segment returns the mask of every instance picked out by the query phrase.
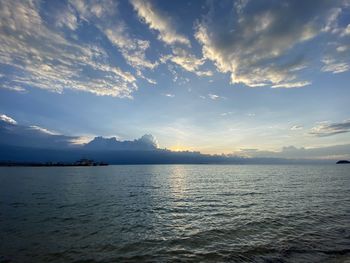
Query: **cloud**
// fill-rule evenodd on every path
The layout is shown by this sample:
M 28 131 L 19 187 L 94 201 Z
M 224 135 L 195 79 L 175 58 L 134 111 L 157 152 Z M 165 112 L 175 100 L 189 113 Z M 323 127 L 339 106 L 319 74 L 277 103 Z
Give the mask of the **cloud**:
M 302 87 L 310 84 L 310 81 L 299 80 L 298 72 L 309 64 L 307 50 L 300 51 L 298 47 L 313 39 L 325 31 L 324 26 L 327 22 L 331 28 L 330 13 L 334 12 L 332 8 L 341 6 L 342 1 L 287 1 L 282 1 L 266 1 L 260 4 L 253 1 L 245 1 L 233 3 L 228 1 L 222 1 L 221 5 L 216 5 L 214 1 L 210 2 L 209 11 L 197 25 L 195 37 L 202 46 L 202 51 L 204 58 L 213 61 L 218 71 L 224 73 L 229 73 L 231 77 L 231 83 L 236 84 L 241 83 L 250 87 L 271 86 L 275 88 L 289 88 Z
M 97 150 L 153 150 L 158 148 L 158 142 L 154 136 L 147 134 L 138 139 L 131 141 L 122 141 L 118 140 L 114 137 L 110 138 L 96 137 L 91 140 L 91 137 L 81 136 L 70 136 L 59 134 L 58 133 L 36 125 L 27 126 L 18 124 L 14 119 L 4 114 L 0 114 L 0 145 L 14 146 L 57 150 L 62 149 L 74 149 Z
M 321 72 L 329 72 L 335 74 L 346 72 L 350 70 L 350 52 L 346 52 L 350 49 L 350 24 L 344 24 L 345 21 L 348 21 L 348 17 L 349 9 L 350 5 L 348 1 L 344 1 L 345 5 L 341 8 L 335 8 L 331 9 L 328 21 L 324 31 L 328 32 L 332 38 L 327 44 L 326 48 L 324 48 L 323 55 L 321 61 L 323 65 L 321 68 Z
M 144 76 L 142 70 L 147 69 L 153 69 L 157 67 L 159 63 L 157 62 L 152 62 L 146 58 L 146 52 L 150 46 L 150 41 L 139 39 L 131 35 L 130 31 L 125 22 L 120 19 L 120 14 L 119 14 L 116 1 L 103 1 L 103 2 L 92 0 L 85 2 L 72 0 L 71 3 L 74 7 L 81 18 L 93 24 L 105 35 L 112 45 L 116 47 L 128 64 L 136 70 L 137 76 L 152 84 L 156 84 L 157 82 Z
M 17 121 L 16 121 L 12 118 L 4 114 L 1 114 L 0 116 L 0 120 L 7 123 L 15 125 L 17 124 Z
M 73 31 L 77 29 L 78 27 L 78 18 L 73 9 L 69 6 L 68 7 L 64 7 L 64 9 L 57 12 L 56 19 L 56 26 L 61 27 L 65 27 Z
M 123 151 L 128 150 L 126 151 L 135 150 L 156 150 L 158 147 L 158 143 L 155 137 L 149 134 L 145 134 L 147 135 L 143 135 L 141 138 L 131 141 L 120 141 L 113 137 L 110 138 L 96 137 L 91 141 L 85 145 L 84 144 L 84 149 L 90 150 L 107 151 Z
M 60 30 L 64 25 L 71 29 L 77 28 L 71 24 L 69 27 L 64 19 L 58 20 L 58 26 L 54 28 L 49 26 L 43 19 L 39 11 L 41 2 L 37 1 L 3 1 L 0 13 L 0 62 L 11 70 L 2 83 L 7 87 L 16 87 L 17 90 L 21 90 L 28 86 L 44 89 L 55 92 L 61 93 L 66 89 L 70 89 L 88 92 L 98 95 L 106 95 L 118 97 L 131 97 L 132 92 L 137 90 L 136 79 L 131 73 L 109 63 L 106 52 L 99 46 L 79 43 L 73 39 L 66 37 L 64 32 Z
M 130 1 L 134 8 L 137 12 L 138 16 L 152 29 L 158 31 L 159 34 L 157 38 L 167 44 L 171 45 L 176 43 L 183 44 L 189 46 L 190 42 L 188 38 L 183 35 L 178 33 L 175 28 L 168 16 L 162 13 L 153 6 L 150 1 L 142 0 L 132 0 Z
M 208 97 L 213 100 L 216 100 L 220 98 L 221 97 L 215 94 L 208 94 Z
M 282 83 L 274 85 L 270 86 L 273 88 L 298 88 L 306 86 L 311 84 L 311 82 L 309 81 L 299 81 L 297 82 Z
M 235 114 L 235 112 L 225 112 L 223 113 L 219 114 L 222 116 L 227 116 Z
M 310 132 L 309 133 L 316 136 L 321 137 L 336 135 L 338 134 L 350 132 L 350 120 L 345 120 L 345 121 L 337 123 L 321 123 L 318 125 L 312 128 Z
M 303 126 L 301 125 L 294 125 L 289 129 L 293 131 L 302 130 L 303 128 Z
M 261 151 L 257 149 L 242 149 L 236 154 L 244 156 L 259 158 L 263 157 L 264 158 L 278 158 L 301 159 L 345 159 L 350 158 L 350 144 L 343 145 L 337 145 L 321 147 L 309 148 L 303 148 L 305 147 L 298 148 L 294 146 L 288 146 L 284 147 L 279 151 Z
M 170 93 L 164 95 L 167 97 L 168 97 L 172 98 L 176 96 L 173 94 L 168 94 Z
M 51 135 L 59 135 L 59 134 L 53 131 L 51 131 L 45 128 L 43 128 L 39 126 L 35 125 L 32 125 L 28 127 L 30 128 L 28 129 L 32 129 L 40 132 L 43 133 Z
M 36 148 L 59 149 L 70 148 L 73 146 L 72 141 L 79 138 L 75 136 L 69 136 L 61 135 L 44 128 L 34 125 L 30 126 L 26 126 L 18 124 L 15 120 L 8 116 L 4 115 L 0 115 L 0 145 L 8 145 L 24 147 Z
M 146 59 L 145 53 L 149 46 L 149 41 L 131 38 L 122 26 L 114 25 L 113 29 L 109 28 L 105 29 L 104 32 L 111 43 L 117 47 L 120 51 L 128 64 L 136 68 L 145 68 L 154 69 L 158 64 L 157 62 L 153 62 L 153 63 Z
M 170 61 L 181 67 L 183 69 L 190 72 L 194 73 L 198 76 L 211 76 L 214 74 L 210 71 L 202 71 L 198 69 L 204 64 L 205 60 L 202 58 L 198 58 L 192 54 L 190 54 L 187 50 L 180 48 L 173 48 L 172 51 L 173 54 L 161 56 L 160 61 L 163 63 L 167 63 L 165 62 Z
M 335 74 L 340 73 L 342 73 L 348 71 L 350 68 L 350 67 L 349 63 L 345 62 L 340 62 L 336 60 L 333 58 L 324 58 L 322 61 L 324 65 L 321 69 L 321 71 L 326 72 L 331 72 Z
M 208 97 L 213 100 L 217 100 L 221 98 L 219 95 L 213 94 L 208 94 Z

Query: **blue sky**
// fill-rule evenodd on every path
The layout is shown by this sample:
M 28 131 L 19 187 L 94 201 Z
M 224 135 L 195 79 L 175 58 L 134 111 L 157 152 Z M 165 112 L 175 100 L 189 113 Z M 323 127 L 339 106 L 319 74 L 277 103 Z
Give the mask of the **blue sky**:
M 73 1 L 0 1 L 0 113 L 2 119 L 11 118 L 24 125 L 35 125 L 60 134 L 83 136 L 88 139 L 97 135 L 116 136 L 122 140 L 137 138 L 145 134 L 153 134 L 161 147 L 176 150 L 196 150 L 206 153 L 242 153 L 256 149 L 263 151 L 276 151 L 288 146 L 311 148 L 350 144 L 350 4 L 349 0 L 337 1 L 172 1 Z

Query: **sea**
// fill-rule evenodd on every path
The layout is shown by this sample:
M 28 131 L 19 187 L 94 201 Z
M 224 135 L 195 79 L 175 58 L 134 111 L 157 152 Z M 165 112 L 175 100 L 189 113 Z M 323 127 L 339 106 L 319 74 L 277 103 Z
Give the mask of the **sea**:
M 286 262 L 350 262 L 350 165 L 321 165 L 128 165 L 96 167 L 0 167 L 0 262 Z

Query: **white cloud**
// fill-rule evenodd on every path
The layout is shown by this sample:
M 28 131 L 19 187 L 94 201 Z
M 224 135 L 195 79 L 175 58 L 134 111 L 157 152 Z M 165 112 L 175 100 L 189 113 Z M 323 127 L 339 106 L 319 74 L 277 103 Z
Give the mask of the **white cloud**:
M 158 38 L 162 41 L 167 44 L 173 44 L 178 43 L 186 45 L 191 45 L 189 39 L 183 35 L 179 34 L 174 27 L 173 23 L 170 21 L 169 17 L 162 13 L 153 6 L 150 1 L 142 0 L 131 0 L 131 2 L 138 15 L 151 29 L 155 30 L 159 32 Z
M 231 115 L 236 113 L 234 112 L 226 112 L 219 114 L 222 116 L 226 116 Z
M 59 134 L 53 131 L 51 131 L 45 128 L 39 127 L 41 126 L 32 125 L 28 127 L 30 128 L 29 129 L 35 130 L 45 134 L 53 135 L 57 135 Z
M 342 30 L 341 36 L 346 36 L 350 35 L 350 24 L 348 24 L 347 27 Z
M 166 97 L 169 97 L 172 98 L 176 96 L 173 94 L 167 93 L 169 94 L 165 94 Z
M 335 74 L 340 73 L 346 72 L 346 71 L 350 70 L 350 66 L 349 63 L 344 62 L 340 62 L 332 58 L 324 58 L 322 61 L 324 65 L 321 69 L 324 72 L 330 72 Z
M 336 49 L 337 52 L 342 52 L 347 51 L 350 47 L 350 46 L 341 45 L 343 46 L 338 46 Z
M 57 13 L 56 22 L 56 26 L 61 27 L 66 27 L 73 31 L 77 29 L 78 27 L 78 19 L 73 9 L 69 6 L 63 10 L 59 10 Z
M 18 92 L 21 93 L 25 93 L 27 90 L 24 88 L 20 86 L 16 85 L 9 85 L 9 84 L 5 82 L 6 83 L 1 83 L 0 86 L 0 88 L 6 89 L 12 91 Z
M 160 60 L 162 63 L 166 63 L 170 61 L 181 67 L 183 69 L 189 72 L 195 73 L 198 76 L 211 76 L 214 74 L 210 71 L 201 71 L 200 68 L 204 63 L 206 61 L 202 58 L 198 58 L 184 49 L 180 48 L 173 48 L 172 51 L 173 54 L 161 56 Z
M 152 84 L 156 84 L 156 81 L 148 78 L 143 74 L 142 70 L 147 69 L 152 69 L 152 70 L 158 66 L 158 62 L 152 62 L 146 58 L 146 51 L 150 48 L 150 43 L 149 41 L 136 38 L 129 32 L 129 29 L 125 23 L 121 20 L 116 1 L 103 1 L 103 2 L 92 0 L 85 2 L 72 0 L 71 3 L 76 9 L 81 18 L 95 25 L 119 51 L 125 60 L 136 72 L 137 76 Z
M 219 95 L 213 94 L 208 94 L 208 97 L 213 100 L 217 100 L 221 98 Z
M 306 86 L 311 84 L 311 82 L 309 81 L 299 81 L 297 82 L 281 83 L 274 85 L 270 86 L 273 88 L 297 88 Z
M 325 1 L 321 0 L 314 3 L 289 1 L 284 0 L 279 2 L 267 1 L 262 5 L 258 5 L 253 1 L 246 1 L 242 4 L 232 4 L 224 1 L 221 6 L 211 2 L 208 14 L 197 24 L 195 37 L 201 45 L 204 58 L 213 61 L 218 71 L 224 73 L 229 73 L 231 77 L 231 83 L 236 84 L 241 83 L 250 87 L 271 86 L 275 88 L 289 88 L 302 87 L 310 84 L 310 81 L 300 80 L 297 72 L 306 66 L 308 62 L 305 49 L 304 54 L 299 55 L 293 54 L 295 46 L 302 45 L 325 31 L 323 24 L 328 23 L 329 29 L 338 15 L 334 15 L 330 18 L 330 8 L 339 6 L 338 2 Z
M 91 141 L 94 137 L 95 136 L 78 136 L 80 137 L 76 137 L 70 140 L 70 143 L 73 145 L 82 145 L 86 144 Z
M 7 74 L 8 81 L 7 86 L 14 87 L 18 90 L 23 89 L 27 86 L 39 88 L 61 93 L 66 89 L 70 89 L 89 92 L 98 95 L 106 95 L 120 97 L 130 97 L 132 92 L 137 89 L 136 78 L 130 73 L 108 63 L 106 59 L 106 54 L 102 48 L 95 46 L 78 44 L 72 40 L 68 40 L 63 33 L 48 27 L 41 17 L 39 11 L 41 2 L 35 1 L 4 1 L 0 13 L 0 59 L 3 64 L 13 68 L 10 74 Z
M 17 123 L 14 119 L 4 114 L 1 114 L 0 116 L 0 120 L 10 124 L 16 125 Z
M 131 38 L 122 25 L 116 25 L 112 28 L 104 29 L 104 32 L 111 43 L 117 47 L 129 65 L 139 69 L 145 68 L 154 69 L 158 64 L 157 62 L 153 62 L 153 63 L 146 59 L 145 51 L 149 48 L 149 41 L 137 39 L 135 38 Z
M 299 130 L 302 130 L 303 128 L 303 126 L 299 125 L 294 125 L 289 129 L 293 131 Z

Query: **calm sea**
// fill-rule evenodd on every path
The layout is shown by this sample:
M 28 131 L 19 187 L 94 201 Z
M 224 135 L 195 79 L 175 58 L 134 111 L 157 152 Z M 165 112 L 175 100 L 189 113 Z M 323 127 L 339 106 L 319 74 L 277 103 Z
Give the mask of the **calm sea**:
M 0 262 L 6 262 L 350 262 L 350 165 L 275 165 L 137 165 L 133 166 L 79 167 L 0 168 Z

